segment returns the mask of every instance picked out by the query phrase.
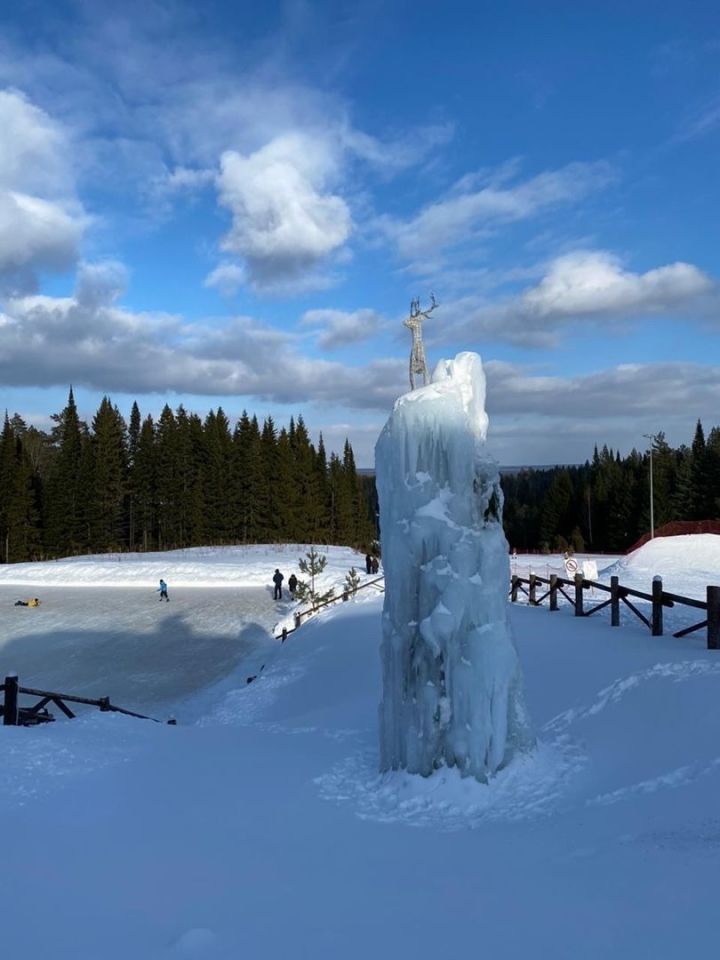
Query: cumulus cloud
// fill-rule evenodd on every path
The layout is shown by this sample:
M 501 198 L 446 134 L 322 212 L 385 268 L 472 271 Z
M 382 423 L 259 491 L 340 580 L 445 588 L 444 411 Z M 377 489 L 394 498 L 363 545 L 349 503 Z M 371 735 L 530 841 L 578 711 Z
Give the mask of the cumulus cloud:
M 720 288 L 717 282 L 691 263 L 677 262 L 652 269 L 644 273 L 635 273 L 624 268 L 620 259 L 607 251 L 577 251 L 557 258 L 549 264 L 541 281 L 518 295 L 498 304 L 479 303 L 470 296 L 448 305 L 450 336 L 481 336 L 525 346 L 553 347 L 561 329 L 573 320 L 614 321 L 647 316 L 676 316 L 681 313 L 688 319 L 704 319 L 712 308 L 720 309 Z
M 69 146 L 63 129 L 21 93 L 14 90 L 0 90 L 0 128 L 3 132 L 0 142 L 0 288 L 16 292 L 33 288 L 37 270 L 65 270 L 75 261 L 85 221 L 82 210 L 73 193 L 71 173 L 67 161 Z
M 227 150 L 222 156 L 218 184 L 219 200 L 232 214 L 232 226 L 221 242 L 221 249 L 241 258 L 246 268 L 249 281 L 257 290 L 270 289 L 280 283 L 301 281 L 332 253 L 343 246 L 350 234 L 352 224 L 350 212 L 344 200 L 332 191 L 332 183 L 337 177 L 338 159 L 331 144 L 319 137 L 296 133 L 277 137 L 250 156 Z
M 213 396 L 238 395 L 276 403 L 316 403 L 386 410 L 403 387 L 405 364 L 399 360 L 378 360 L 363 368 L 303 356 L 298 337 L 248 317 L 230 317 L 224 325 L 186 324 L 182 318 L 168 314 L 132 312 L 116 304 L 125 277 L 119 264 L 85 265 L 72 297 L 25 296 L 9 300 L 4 313 L 0 313 L 0 380 L 9 386 L 46 386 L 73 384 L 95 390 L 142 394 L 173 392 Z
M 301 320 L 303 326 L 315 328 L 318 333 L 318 344 L 323 348 L 329 350 L 337 349 L 348 345 L 365 341 L 371 337 L 380 329 L 382 318 L 375 310 L 364 308 L 352 312 L 330 309 L 316 309 L 305 312 Z
M 515 184 L 507 182 L 516 168 L 504 166 L 498 176 L 476 189 L 475 177 L 464 177 L 445 198 L 427 206 L 417 216 L 405 221 L 388 217 L 380 218 L 378 225 L 382 233 L 394 243 L 400 257 L 421 263 L 445 250 L 482 236 L 484 232 L 495 225 L 527 219 L 558 205 L 577 201 L 608 184 L 614 176 L 608 164 L 600 163 L 573 163 L 554 171 L 548 171 Z
M 673 263 L 638 274 L 623 269 L 619 258 L 605 251 L 580 251 L 557 258 L 550 266 L 547 274 L 538 285 L 523 294 L 520 303 L 522 312 L 542 318 L 548 317 L 632 314 L 654 312 L 667 312 L 712 291 L 717 286 L 709 277 L 693 265 L 682 262 Z

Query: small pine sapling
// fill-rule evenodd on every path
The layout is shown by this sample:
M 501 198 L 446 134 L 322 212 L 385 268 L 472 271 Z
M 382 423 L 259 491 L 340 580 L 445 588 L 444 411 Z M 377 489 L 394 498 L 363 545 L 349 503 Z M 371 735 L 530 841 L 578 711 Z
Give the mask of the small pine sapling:
M 294 596 L 301 602 L 310 604 L 314 610 L 320 604 L 334 597 L 334 588 L 330 589 L 324 593 L 318 593 L 315 588 L 315 577 L 324 570 L 327 563 L 327 556 L 318 553 L 313 546 L 306 555 L 307 559 L 299 558 L 299 568 L 302 574 L 310 577 L 310 583 L 299 579 Z
M 351 595 L 355 594 L 361 581 L 357 570 L 352 566 L 347 574 L 346 574 L 344 587 L 345 593 Z

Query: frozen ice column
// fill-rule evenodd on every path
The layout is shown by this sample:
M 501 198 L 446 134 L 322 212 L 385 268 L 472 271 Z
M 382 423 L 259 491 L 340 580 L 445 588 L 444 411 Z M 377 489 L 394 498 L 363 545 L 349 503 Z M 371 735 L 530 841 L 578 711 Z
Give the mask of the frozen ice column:
M 484 780 L 532 742 L 524 704 L 521 674 L 507 616 L 509 573 L 508 549 L 501 522 L 503 501 L 497 465 L 486 453 L 485 377 L 479 355 L 467 352 L 438 365 L 429 385 L 400 397 L 376 445 L 376 478 L 379 497 L 385 591 L 382 646 L 383 694 L 380 710 L 381 770 L 401 768 L 427 776 L 440 766 L 457 766 L 462 774 Z

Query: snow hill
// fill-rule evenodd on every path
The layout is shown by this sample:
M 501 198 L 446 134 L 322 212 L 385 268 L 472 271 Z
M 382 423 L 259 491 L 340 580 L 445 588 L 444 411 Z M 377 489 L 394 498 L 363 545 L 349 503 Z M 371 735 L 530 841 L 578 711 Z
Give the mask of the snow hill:
M 651 540 L 629 555 L 621 558 L 601 572 L 601 582 L 609 582 L 610 575 L 617 575 L 623 585 L 648 591 L 654 575 L 661 575 L 666 589 L 670 592 L 705 600 L 705 586 L 720 583 L 720 534 L 695 534 L 670 537 L 662 537 Z
M 538 748 L 483 785 L 441 771 L 429 779 L 377 772 L 381 596 L 339 604 L 293 634 L 283 646 L 262 636 L 189 689 L 184 668 L 235 649 L 263 603 L 275 615 L 265 589 L 249 589 L 250 608 L 240 606 L 244 589 L 175 589 L 169 605 L 158 603 L 152 591 L 45 588 L 46 601 L 38 610 L 19 609 L 11 642 L 5 642 L 10 586 L 0 586 L 0 674 L 41 639 L 48 657 L 64 621 L 62 670 L 102 670 L 109 682 L 119 659 L 125 672 L 146 647 L 160 653 L 137 673 L 164 674 L 163 704 L 172 704 L 178 727 L 96 712 L 36 729 L 0 728 L 3 759 L 0 805 L 3 827 L 3 942 L 8 955 L 151 960 L 297 957 L 318 960 L 425 960 L 482 953 L 511 960 L 534 956 L 565 960 L 659 960 L 711 956 L 717 939 L 716 879 L 720 834 L 720 653 L 704 650 L 701 636 L 653 638 L 635 618 L 612 630 L 600 616 L 578 622 L 567 608 L 555 613 L 514 604 L 510 611 Z M 673 573 L 686 562 L 673 555 L 656 570 L 675 591 Z

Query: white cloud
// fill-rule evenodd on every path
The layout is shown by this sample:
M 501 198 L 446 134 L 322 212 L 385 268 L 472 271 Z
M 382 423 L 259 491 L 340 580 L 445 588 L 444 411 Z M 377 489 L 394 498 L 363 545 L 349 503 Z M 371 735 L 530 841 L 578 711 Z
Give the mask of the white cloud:
M 142 394 L 173 392 L 212 396 L 225 395 L 247 396 L 275 403 L 307 403 L 387 410 L 403 386 L 405 365 L 401 360 L 379 360 L 366 367 L 349 367 L 341 363 L 310 358 L 301 354 L 301 338 L 247 317 L 231 317 L 222 325 L 189 324 L 173 314 L 132 312 L 116 304 L 118 292 L 125 280 L 123 268 L 115 263 L 84 265 L 73 297 L 25 296 L 9 300 L 4 314 L 0 312 L 0 381 L 9 386 L 45 387 L 72 383 L 92 390 Z
M 665 313 L 713 290 L 717 286 L 707 275 L 691 264 L 678 262 L 637 274 L 623 269 L 619 258 L 605 251 L 579 251 L 558 258 L 552 262 L 546 275 L 538 285 L 523 294 L 520 301 L 520 311 L 542 318 L 551 317 L 605 315 L 631 315 L 656 311 Z
M 452 189 L 446 198 L 426 206 L 418 215 L 406 221 L 385 217 L 378 221 L 379 228 L 396 246 L 400 257 L 414 261 L 435 260 L 441 251 L 482 237 L 493 225 L 527 219 L 558 205 L 577 201 L 608 184 L 614 175 L 606 163 L 572 163 L 558 170 L 546 172 L 514 185 L 506 183 L 515 168 L 503 166 L 498 177 L 493 178 L 479 189 L 474 189 L 475 178 L 467 175 Z
M 241 258 L 246 268 L 249 282 L 258 290 L 271 289 L 279 283 L 302 282 L 328 257 L 343 246 L 350 234 L 352 225 L 350 212 L 344 200 L 332 191 L 332 183 L 338 176 L 338 158 L 332 143 L 318 136 L 297 133 L 279 136 L 254 153 L 246 155 L 231 150 L 223 154 L 218 182 L 219 201 L 232 213 L 232 226 L 221 242 L 222 249 Z
M 677 262 L 639 273 L 626 270 L 618 257 L 606 251 L 577 251 L 557 258 L 549 264 L 540 282 L 516 296 L 499 303 L 482 303 L 470 296 L 447 304 L 448 337 L 481 336 L 526 346 L 554 347 L 561 329 L 574 320 L 601 322 L 623 320 L 644 316 L 682 316 L 690 320 L 704 320 L 712 309 L 720 311 L 720 288 L 717 282 L 691 263 Z
M 370 338 L 380 329 L 382 317 L 372 309 L 364 308 L 352 312 L 330 309 L 316 309 L 305 312 L 301 320 L 303 326 L 318 328 L 318 342 L 321 347 L 328 350 L 337 349 L 350 344 L 362 342 Z
M 64 270 L 71 266 L 77 257 L 79 244 L 86 220 L 73 193 L 72 178 L 67 159 L 70 151 L 68 139 L 63 129 L 18 91 L 0 90 L 0 253 L 0 286 L 15 291 L 32 288 L 37 270 Z

